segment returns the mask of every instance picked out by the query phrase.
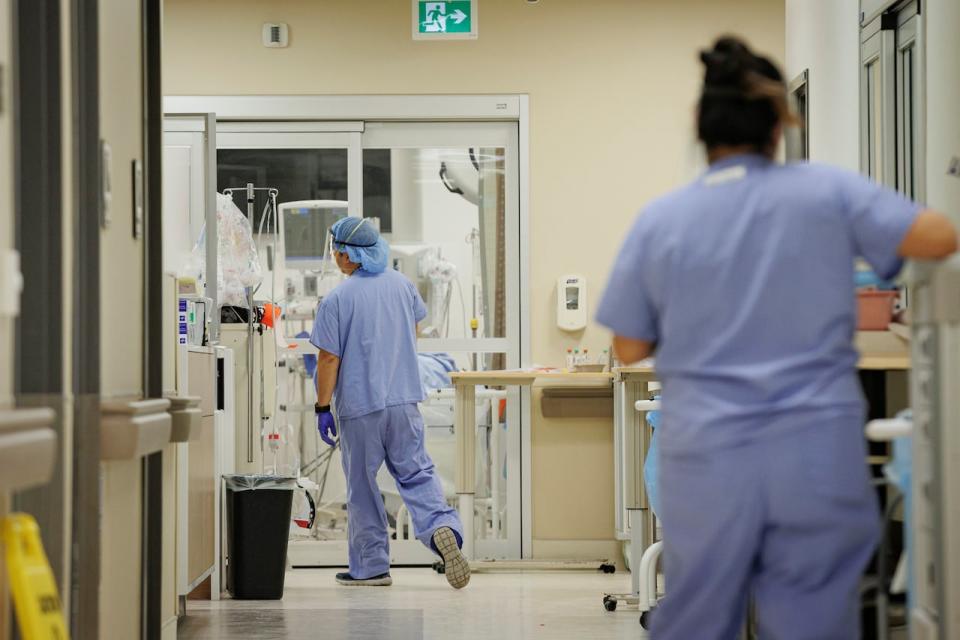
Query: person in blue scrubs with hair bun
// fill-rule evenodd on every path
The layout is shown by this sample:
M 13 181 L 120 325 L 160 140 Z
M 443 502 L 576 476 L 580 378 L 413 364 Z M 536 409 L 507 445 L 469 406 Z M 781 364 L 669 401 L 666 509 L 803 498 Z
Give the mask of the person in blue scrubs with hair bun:
M 397 271 L 387 269 L 389 246 L 367 219 L 349 217 L 336 222 L 331 229 L 334 254 L 339 269 L 348 277 L 320 303 L 310 341 L 319 350 L 317 368 L 317 422 L 322 440 L 336 447 L 337 425 L 331 406 L 335 401 L 346 481 L 349 539 L 349 571 L 335 576 L 340 584 L 355 586 L 385 586 L 392 585 L 386 512 L 377 482 L 378 471 L 385 463 L 412 518 L 416 537 L 444 559 L 447 582 L 459 590 L 470 580 L 470 566 L 462 554 L 462 526 L 457 512 L 448 503 L 433 463 L 424 446 L 424 425 L 417 404 L 424 400 L 416 352 L 417 324 L 428 314 L 424 302 L 413 283 Z
M 709 170 L 694 182 L 651 203 L 636 220 L 617 257 L 596 318 L 615 333 L 614 349 L 625 364 L 654 355 L 662 392 L 659 492 L 664 544 L 665 598 L 652 617 L 652 637 L 659 640 L 737 639 L 751 595 L 757 606 L 761 637 L 850 640 L 859 637 L 859 586 L 878 539 L 880 517 L 865 458 L 865 405 L 857 374 L 856 309 L 853 275 L 855 260 L 863 257 L 883 279 L 896 276 L 905 258 L 942 259 L 957 250 L 957 235 L 949 219 L 851 171 L 813 164 L 779 164 L 773 160 L 784 126 L 790 122 L 786 87 L 777 66 L 728 36 L 700 55 L 706 72 L 697 114 L 698 133 L 708 152 Z

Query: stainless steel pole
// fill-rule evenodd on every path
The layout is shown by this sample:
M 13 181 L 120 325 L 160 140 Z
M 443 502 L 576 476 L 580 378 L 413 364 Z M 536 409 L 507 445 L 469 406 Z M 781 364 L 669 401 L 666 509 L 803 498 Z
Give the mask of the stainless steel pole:
M 254 461 L 253 447 L 254 443 L 254 378 L 255 360 L 254 337 L 254 319 L 255 313 L 253 293 L 252 288 L 247 288 L 247 297 L 249 309 L 248 316 L 248 342 L 247 346 L 248 358 L 248 382 L 247 386 L 248 394 L 248 422 L 247 463 L 251 465 Z M 253 183 L 248 183 L 246 187 L 247 197 L 247 215 L 252 228 L 254 223 L 254 213 L 255 191 Z

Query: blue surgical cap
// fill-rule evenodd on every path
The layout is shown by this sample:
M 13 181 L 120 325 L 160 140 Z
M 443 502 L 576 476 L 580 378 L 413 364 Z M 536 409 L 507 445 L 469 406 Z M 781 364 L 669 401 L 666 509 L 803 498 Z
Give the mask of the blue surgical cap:
M 345 252 L 353 263 L 360 264 L 362 269 L 367 272 L 373 274 L 382 272 L 386 269 L 389 255 L 389 246 L 369 220 L 355 217 L 347 217 L 336 222 L 331 228 L 331 233 L 333 237 L 334 249 L 339 252 Z

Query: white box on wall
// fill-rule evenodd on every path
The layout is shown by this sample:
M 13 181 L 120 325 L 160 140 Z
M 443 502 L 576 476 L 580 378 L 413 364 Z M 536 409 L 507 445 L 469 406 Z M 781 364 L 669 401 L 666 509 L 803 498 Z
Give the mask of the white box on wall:
M 264 47 L 273 48 L 285 48 L 289 46 L 289 26 L 285 23 L 264 23 L 262 29 L 262 39 Z

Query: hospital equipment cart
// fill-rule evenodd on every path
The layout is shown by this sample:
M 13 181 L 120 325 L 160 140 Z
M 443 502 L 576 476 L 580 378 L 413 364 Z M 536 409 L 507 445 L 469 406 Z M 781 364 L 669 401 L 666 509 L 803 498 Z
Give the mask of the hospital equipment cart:
M 643 463 L 650 445 L 652 432 L 646 420 L 646 413 L 651 407 L 640 403 L 648 401 L 651 394 L 650 386 L 655 380 L 655 370 L 648 366 L 618 368 L 614 370 L 614 429 L 615 519 L 617 539 L 625 542 L 629 551 L 631 575 L 631 592 L 627 594 L 606 594 L 602 602 L 608 611 L 616 610 L 618 602 L 638 605 L 642 579 L 641 559 L 645 551 L 656 541 L 656 525 L 643 482 Z

